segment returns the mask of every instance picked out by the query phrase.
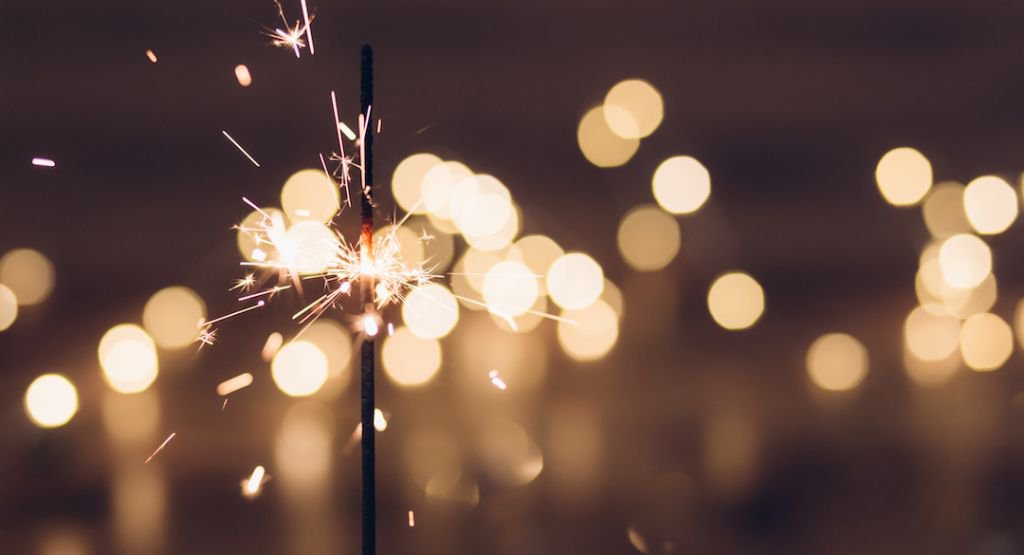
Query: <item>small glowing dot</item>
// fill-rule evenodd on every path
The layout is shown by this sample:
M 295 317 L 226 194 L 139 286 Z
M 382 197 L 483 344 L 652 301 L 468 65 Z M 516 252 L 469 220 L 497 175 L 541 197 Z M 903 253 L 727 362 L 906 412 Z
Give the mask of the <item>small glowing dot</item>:
M 661 94 L 649 82 L 638 79 L 630 79 L 618 83 L 607 93 L 603 107 L 603 113 L 608 126 L 615 134 L 624 139 L 636 139 L 649 136 L 662 123 L 664 106 Z
M 941 272 L 944 279 L 951 287 L 966 289 L 978 286 L 991 273 L 992 265 L 991 251 L 983 241 L 974 235 L 966 234 L 957 234 L 945 240 L 941 245 L 939 252 L 939 260 Z
M 617 167 L 623 165 L 631 159 L 639 147 L 639 139 L 625 139 L 615 134 L 608 125 L 603 106 L 598 106 L 587 112 L 581 120 L 577 132 L 577 138 L 580 149 L 587 160 L 599 167 Z
M 275 356 L 271 365 L 272 378 L 279 389 L 287 395 L 294 397 L 309 396 L 319 391 L 326 381 L 328 376 L 328 361 L 326 355 L 314 343 L 299 340 L 291 342 L 283 346 Z
M 982 176 L 970 182 L 964 190 L 963 195 L 964 208 L 968 220 L 971 225 L 978 233 L 989 235 L 1002 233 L 1015 221 L 1019 213 L 1018 200 L 1016 193 L 1011 185 L 1001 178 L 994 176 Z
M 18 305 L 16 296 L 10 288 L 0 283 L 0 332 L 7 329 L 16 321 L 18 314 Z
M 707 300 L 709 310 L 714 320 L 722 327 L 729 330 L 739 330 L 748 328 L 758 321 L 764 312 L 765 302 L 763 289 L 755 279 L 749 275 L 744 273 L 734 272 L 725 274 L 716 279 L 709 289 Z
M 600 265 L 591 257 L 583 253 L 576 252 L 563 255 L 554 261 L 549 268 L 546 278 L 547 291 L 553 302 L 565 309 L 581 309 L 590 305 L 600 297 L 604 283 L 604 274 Z
M 402 305 L 403 321 L 410 331 L 417 336 L 426 339 L 440 338 L 449 334 L 459 320 L 458 302 L 447 288 L 439 284 L 427 284 L 411 291 Z
M 663 269 L 674 259 L 680 249 L 681 237 L 679 226 L 674 217 L 654 205 L 643 205 L 631 209 L 622 219 L 619 225 L 617 237 L 619 251 L 629 266 L 638 271 L 655 271 Z
M 32 164 L 36 166 L 43 167 L 51 167 L 49 168 L 55 167 L 55 162 L 51 159 L 39 157 L 32 158 Z
M 853 389 L 861 383 L 868 371 L 868 353 L 864 346 L 856 339 L 849 335 L 840 333 L 831 333 L 822 336 L 815 340 L 808 350 L 806 358 L 807 370 L 813 383 L 824 390 L 831 391 L 844 391 Z
M 977 371 L 990 371 L 998 369 L 1009 359 L 1013 349 L 1013 333 L 1009 325 L 998 316 L 990 313 L 982 313 L 970 317 L 964 321 L 960 335 L 960 349 L 965 364 L 970 368 Z
M 143 314 L 143 324 L 158 346 L 170 349 L 175 349 L 188 346 L 195 340 L 199 332 L 198 322 L 206 320 L 205 302 L 192 290 L 179 285 L 162 289 L 153 294 L 146 303 Z
M 559 343 L 567 354 L 576 360 L 585 361 L 595 360 L 605 356 L 616 343 L 619 333 L 618 314 L 604 301 L 599 299 L 582 309 L 564 311 L 560 316 L 567 320 L 559 320 L 557 327 L 557 334 Z
M 423 181 L 428 171 L 436 165 L 441 164 L 442 160 L 433 154 L 425 153 L 418 153 L 409 156 L 400 162 L 396 167 L 393 174 L 391 184 L 393 196 L 398 205 L 407 212 L 419 214 L 426 212 L 426 208 L 421 201 L 423 197 Z
M 687 214 L 695 212 L 702 207 L 709 197 L 711 192 L 711 181 L 709 172 L 698 160 L 689 156 L 674 156 L 663 161 L 655 171 L 652 181 L 652 187 L 655 199 L 662 208 L 674 214 Z
M 109 329 L 101 339 L 98 348 L 98 355 L 104 377 L 112 389 L 124 394 L 138 393 L 147 389 L 158 376 L 158 359 L 153 339 L 141 328 L 133 324 L 120 324 Z
M 917 150 L 907 147 L 900 147 L 889 151 L 880 160 L 876 169 L 876 181 L 879 189 L 886 201 L 895 206 L 909 206 L 918 203 L 928 192 L 932 185 L 932 170 L 931 165 L 927 158 Z
M 386 430 L 388 426 L 388 422 L 385 417 L 384 413 L 379 409 L 374 408 L 374 427 L 376 431 L 381 432 Z
M 52 373 L 40 376 L 31 383 L 26 392 L 24 400 L 26 412 L 31 420 L 37 425 L 43 428 L 52 428 L 61 426 L 69 422 L 78 409 L 78 397 L 75 387 L 68 379 L 61 375 Z
M 154 50 L 148 49 L 147 49 L 145 53 L 150 62 L 154 64 L 158 61 L 157 57 L 153 51 Z
M 935 186 L 922 205 L 922 211 L 925 223 L 932 237 L 939 239 L 945 238 L 955 234 L 969 232 L 971 228 L 964 207 L 964 186 L 954 182 L 944 182 Z
M 946 359 L 956 351 L 959 345 L 960 327 L 960 322 L 952 316 L 935 314 L 920 305 L 909 314 L 904 324 L 904 337 L 908 351 L 919 360 L 935 362 Z
M 511 317 L 522 315 L 529 310 L 536 301 L 539 294 L 538 279 L 527 266 L 517 261 L 504 261 L 492 266 L 484 278 L 483 289 L 483 296 L 492 312 Z
M 440 343 L 435 339 L 426 339 L 418 337 L 405 327 L 398 327 L 393 335 L 384 339 L 382 351 L 382 361 L 386 375 L 397 384 L 403 386 L 416 386 L 424 384 L 434 378 L 441 366 L 442 354 Z
M 246 87 L 250 86 L 252 82 L 252 78 L 249 70 L 247 66 L 243 64 L 238 64 L 235 68 L 234 72 L 237 80 L 241 86 Z
M 304 169 L 295 173 L 288 178 L 281 190 L 281 205 L 286 216 L 292 222 L 306 221 L 310 220 L 321 223 L 329 222 L 340 210 L 340 190 L 328 176 L 320 169 Z
M 10 251 L 0 258 L 0 282 L 8 287 L 15 295 L 20 305 L 25 306 L 38 304 L 45 300 L 50 294 L 54 285 L 54 267 L 48 258 L 38 251 L 23 248 Z

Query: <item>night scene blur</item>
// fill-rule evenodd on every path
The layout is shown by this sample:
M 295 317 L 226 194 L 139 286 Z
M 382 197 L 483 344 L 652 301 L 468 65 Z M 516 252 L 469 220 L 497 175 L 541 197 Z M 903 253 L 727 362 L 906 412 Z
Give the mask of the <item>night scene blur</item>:
M 211 2 L 0 0 L 0 501 L 0 553 L 18 555 L 363 554 L 363 425 L 374 424 L 377 552 L 384 554 L 1024 554 L 1024 239 L 1020 215 L 1024 189 L 1024 3 L 986 0 L 680 1 L 259 0 Z M 374 102 L 361 106 L 361 47 L 374 50 Z M 362 375 L 372 362 L 377 385 L 371 412 L 360 412 Z

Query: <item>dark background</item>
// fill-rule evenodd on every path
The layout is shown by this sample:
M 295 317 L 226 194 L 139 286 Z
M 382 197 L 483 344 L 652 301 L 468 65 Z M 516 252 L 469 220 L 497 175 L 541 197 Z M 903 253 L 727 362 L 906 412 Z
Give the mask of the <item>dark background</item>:
M 549 323 L 532 333 L 547 369 L 541 388 L 481 402 L 453 384 L 446 365 L 435 383 L 414 392 L 381 383 L 379 397 L 393 411 L 393 427 L 379 436 L 381 553 L 631 553 L 626 528 L 633 525 L 653 553 L 1018 553 L 1024 550 L 1024 436 L 1020 431 L 1021 354 L 996 373 L 961 371 L 949 384 L 924 390 L 908 379 L 901 363 L 901 324 L 913 305 L 917 253 L 929 238 L 918 209 L 893 209 L 878 194 L 872 175 L 879 157 L 893 146 L 913 145 L 930 157 L 938 180 L 998 173 L 1016 182 L 1022 163 L 1024 4 L 1008 1 L 780 1 L 607 2 L 313 1 L 315 57 L 269 47 L 260 29 L 278 23 L 272 2 L 0 2 L 0 253 L 23 245 L 43 251 L 57 265 L 57 290 L 43 306 L 25 309 L 14 327 L 0 335 L 0 552 L 33 554 L 57 530 L 83 538 L 91 553 L 132 553 L 118 539 L 110 484 L 118 468 L 102 427 L 99 400 L 106 394 L 94 353 L 97 340 L 114 323 L 137 320 L 150 293 L 169 284 L 188 284 L 206 299 L 211 315 L 232 310 L 226 288 L 239 273 L 232 226 L 246 214 L 241 195 L 273 204 L 285 179 L 334 144 L 328 91 L 338 90 L 344 114 L 357 112 L 359 46 L 371 41 L 377 52 L 377 114 L 385 118 L 376 153 L 378 182 L 386 184 L 397 161 L 425 150 L 501 177 L 524 210 L 524 233 L 547 233 L 567 248 L 591 252 L 625 293 L 626 313 L 618 346 L 601 362 L 580 365 L 560 354 Z M 357 553 L 359 542 L 358 458 L 342 449 L 358 411 L 353 387 L 327 405 L 338 422 L 331 480 L 314 512 L 286 502 L 272 480 L 254 503 L 240 498 L 237 483 L 258 461 L 271 461 L 273 437 L 292 401 L 259 380 L 245 400 L 223 415 L 211 388 L 246 365 L 259 374 L 255 354 L 267 332 L 281 328 L 290 306 L 234 323 L 218 347 L 160 358 L 161 433 L 179 433 L 158 462 L 166 493 L 165 519 L 152 553 Z M 414 423 L 459 444 L 467 441 L 463 426 L 489 410 L 519 421 L 545 453 L 545 471 L 521 488 L 493 484 L 467 464 L 481 491 L 477 507 L 430 504 L 406 475 L 400 453 Z M 698 215 L 681 218 L 684 250 L 668 269 L 652 275 L 629 271 L 614 247 L 617 221 L 631 206 L 651 201 L 650 177 L 660 160 L 676 153 L 699 157 L 713 175 L 712 199 Z M 630 76 L 650 80 L 664 96 L 666 120 L 626 166 L 603 171 L 585 161 L 574 139 L 578 120 L 615 83 Z M 808 343 L 829 330 L 855 334 L 870 350 L 871 371 L 857 393 L 825 401 L 807 382 L 803 359 Z M 758 277 L 768 297 L 765 318 L 749 332 L 725 333 L 706 315 L 705 290 L 715 274 L 738 266 Z M 65 428 L 42 432 L 28 423 L 21 405 L 25 386 L 42 371 L 63 371 L 79 386 L 80 414 Z M 1018 227 L 992 240 L 1001 295 L 994 311 L 1009 320 L 1023 289 Z M 557 424 L 567 412 L 596 432 L 583 481 L 565 485 L 575 473 Z M 715 434 L 740 428 L 744 448 L 717 455 Z M 225 128 L 263 165 L 256 169 L 220 136 Z M 247 63 L 255 83 L 242 89 L 232 73 L 236 64 Z M 56 159 L 52 171 L 31 166 L 33 155 Z M 459 328 L 491 325 L 465 315 Z M 408 509 L 416 508 L 417 527 L 406 526 Z M 298 2 L 284 6 L 296 18 Z

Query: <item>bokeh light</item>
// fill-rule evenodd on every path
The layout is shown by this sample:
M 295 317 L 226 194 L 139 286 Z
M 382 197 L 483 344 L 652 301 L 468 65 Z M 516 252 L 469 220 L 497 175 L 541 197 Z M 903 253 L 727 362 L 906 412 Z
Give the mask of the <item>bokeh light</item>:
M 598 106 L 587 112 L 581 120 L 577 132 L 577 138 L 580 149 L 586 159 L 596 166 L 605 168 L 621 166 L 631 159 L 639 147 L 639 140 L 623 138 L 613 132 L 606 119 L 603 106 Z
M 536 301 L 539 294 L 538 279 L 527 266 L 520 262 L 511 260 L 498 263 L 490 268 L 484 278 L 483 287 L 483 298 L 492 312 L 500 316 L 512 317 L 521 315 L 528 311 Z
M 143 324 L 158 346 L 169 349 L 182 348 L 192 343 L 198 335 L 200 322 L 205 320 L 206 316 L 205 304 L 200 296 L 191 289 L 181 286 L 172 286 L 160 290 L 153 294 L 147 302 L 143 312 Z
M 300 274 L 316 274 L 322 272 L 331 265 L 337 254 L 338 248 L 337 236 L 325 225 L 319 222 L 311 221 L 301 221 L 288 228 L 286 246 L 278 245 L 281 252 L 281 258 L 279 262 L 282 266 L 293 268 Z
M 742 272 L 731 272 L 717 278 L 710 287 L 707 298 L 708 307 L 713 319 L 722 327 L 728 330 L 742 330 L 754 325 L 763 314 L 765 306 L 764 292 L 759 283 L 750 275 Z
M 151 385 L 158 375 L 158 360 L 154 341 L 142 328 L 133 324 L 119 324 L 109 329 L 100 340 L 98 348 L 98 355 L 104 378 L 112 389 L 118 392 L 128 394 L 144 391 Z
M 603 289 L 604 281 L 604 275 L 603 270 L 597 262 L 587 254 L 576 252 L 565 254 L 558 258 L 550 265 L 546 278 L 546 289 L 553 302 L 564 309 L 582 309 L 592 304 L 600 295 Z
M 558 322 L 557 333 L 559 344 L 570 357 L 582 361 L 596 360 L 606 355 L 616 343 L 619 335 L 619 324 L 618 315 L 605 301 L 598 299 L 590 305 L 581 309 L 563 311 L 561 317 L 565 319 Z
M 241 86 L 246 87 L 250 86 L 252 82 L 252 77 L 250 72 L 247 66 L 243 64 L 240 64 L 235 67 L 235 75 L 238 82 Z
M 535 275 L 546 276 L 552 263 L 564 254 L 564 250 L 550 237 L 543 235 L 527 235 L 515 241 L 514 246 L 518 251 L 521 260 Z M 546 286 L 542 279 L 539 283 L 541 293 L 546 295 Z
M 878 188 L 886 201 L 895 206 L 908 206 L 916 204 L 927 194 L 933 183 L 932 168 L 930 163 L 926 157 L 918 151 L 909 147 L 900 147 L 889 151 L 880 160 L 877 166 L 875 175 Z
M 946 239 L 941 245 L 939 252 L 939 263 L 943 278 L 952 287 L 966 289 L 978 286 L 991 273 L 992 265 L 992 258 L 990 249 L 983 241 L 974 235 L 966 234 L 957 234 Z
M 303 340 L 288 342 L 278 351 L 271 364 L 271 372 L 273 380 L 279 389 L 287 395 L 294 397 L 299 397 L 312 395 L 321 389 L 328 378 L 329 370 L 327 357 L 319 347 L 311 342 Z
M 263 262 L 277 257 L 277 251 L 274 246 L 264 241 L 257 241 L 256 232 L 262 230 L 260 225 L 265 219 L 264 214 L 277 221 L 276 227 L 284 229 L 285 213 L 276 207 L 262 207 L 262 212 L 254 210 L 248 214 L 238 226 L 236 239 L 239 252 L 247 262 Z
M 422 201 L 425 211 L 433 217 L 441 220 L 448 221 L 452 220 L 451 203 L 456 187 L 462 180 L 472 177 L 473 173 L 466 165 L 456 161 L 445 161 L 432 166 L 425 174 L 422 179 Z
M 679 226 L 675 218 L 654 205 L 644 205 L 635 207 L 625 214 L 620 222 L 617 235 L 617 242 L 620 254 L 629 266 L 638 271 L 655 271 L 663 269 L 675 258 L 681 246 L 681 235 Z
M 976 371 L 990 371 L 998 369 L 1009 359 L 1013 349 L 1013 333 L 1009 325 L 999 316 L 989 313 L 982 313 L 967 318 L 963 323 L 960 335 L 960 343 L 961 355 L 965 364 L 970 368 Z
M 409 156 L 404 159 L 396 166 L 392 178 L 391 186 L 394 199 L 402 209 L 409 213 L 420 214 L 426 212 L 426 208 L 421 202 L 423 191 L 424 177 L 430 169 L 443 161 L 433 154 L 425 153 L 418 153 Z
M 6 330 L 16 321 L 18 314 L 18 305 L 17 298 L 13 291 L 7 286 L 0 283 L 0 331 Z
M 66 378 L 60 374 L 51 373 L 40 376 L 33 381 L 26 390 L 24 401 L 25 409 L 30 419 L 38 426 L 44 428 L 52 428 L 61 426 L 69 422 L 78 409 L 78 396 L 74 385 Z
M 340 189 L 321 169 L 304 169 L 293 174 L 286 181 L 281 190 L 281 205 L 286 216 L 292 222 L 310 221 L 325 223 L 331 220 L 340 210 Z
M 868 354 L 866 348 L 855 338 L 847 334 L 839 333 L 830 333 L 821 336 L 814 341 L 809 348 L 806 357 L 807 371 L 813 383 L 822 389 L 829 391 L 844 391 L 856 388 L 862 381 L 868 372 Z
M 406 327 L 416 336 L 425 339 L 434 339 L 443 337 L 449 334 L 459 320 L 459 313 L 458 302 L 447 288 L 440 284 L 432 283 L 412 289 L 402 305 L 402 317 Z
M 302 340 L 313 344 L 323 353 L 327 361 L 328 375 L 331 381 L 331 385 L 336 389 L 342 387 L 347 384 L 350 378 L 349 370 L 353 351 L 351 338 L 348 330 L 338 322 L 327 318 L 321 317 L 305 328 L 300 336 Z
M 629 79 L 618 83 L 610 89 L 605 98 L 603 109 L 604 116 L 608 126 L 616 135 L 626 139 L 637 139 L 647 137 L 655 131 L 662 121 L 664 113 L 662 95 L 649 82 L 638 79 Z
M 381 358 L 386 375 L 397 384 L 403 386 L 417 386 L 429 382 L 437 373 L 440 368 L 442 359 L 442 352 L 440 343 L 435 339 L 426 339 L 419 337 L 406 327 L 399 327 L 389 336 L 384 339 Z
M 663 161 L 655 171 L 652 181 L 652 188 L 655 199 L 662 208 L 674 214 L 687 214 L 695 212 L 702 207 L 709 197 L 711 192 L 711 179 L 708 170 L 695 158 L 688 156 L 674 156 Z
M 967 185 L 963 193 L 963 200 L 966 216 L 970 224 L 978 233 L 990 235 L 1001 233 L 1011 226 L 1019 214 L 1019 202 L 1016 193 L 1011 185 L 1001 178 L 989 175 L 976 178 Z
M 934 362 L 943 360 L 951 356 L 959 348 L 960 324 L 958 319 L 949 315 L 937 314 L 920 305 L 910 312 L 904 324 L 904 335 L 907 351 L 919 360 Z
M 501 485 L 518 486 L 528 484 L 538 476 L 543 468 L 543 458 L 539 448 L 519 425 L 511 421 L 487 418 L 481 424 L 482 429 L 478 436 L 480 459 L 486 472 L 493 481 Z
M 44 301 L 50 294 L 53 288 L 55 272 L 53 265 L 46 256 L 35 250 L 24 248 L 10 250 L 0 260 L 0 284 L 6 285 L 15 295 L 19 304 L 23 306 L 35 305 Z
M 939 239 L 945 238 L 959 233 L 965 233 L 972 230 L 964 208 L 964 186 L 955 182 L 942 182 L 934 187 L 922 205 L 922 212 L 925 223 L 932 237 Z

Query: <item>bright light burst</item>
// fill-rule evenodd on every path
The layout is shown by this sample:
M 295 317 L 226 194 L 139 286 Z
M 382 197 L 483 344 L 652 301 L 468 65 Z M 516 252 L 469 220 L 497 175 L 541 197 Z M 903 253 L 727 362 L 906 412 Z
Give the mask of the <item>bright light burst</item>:
M 279 0 L 274 0 L 283 28 L 267 29 L 264 34 L 271 39 L 271 45 L 292 50 L 298 59 L 300 55 L 300 50 L 309 46 L 311 55 L 313 52 L 312 36 L 310 26 L 314 18 L 308 15 L 305 0 L 301 0 L 304 18 L 304 23 L 297 20 L 294 25 L 290 25 Z M 302 35 L 306 36 L 305 41 Z

